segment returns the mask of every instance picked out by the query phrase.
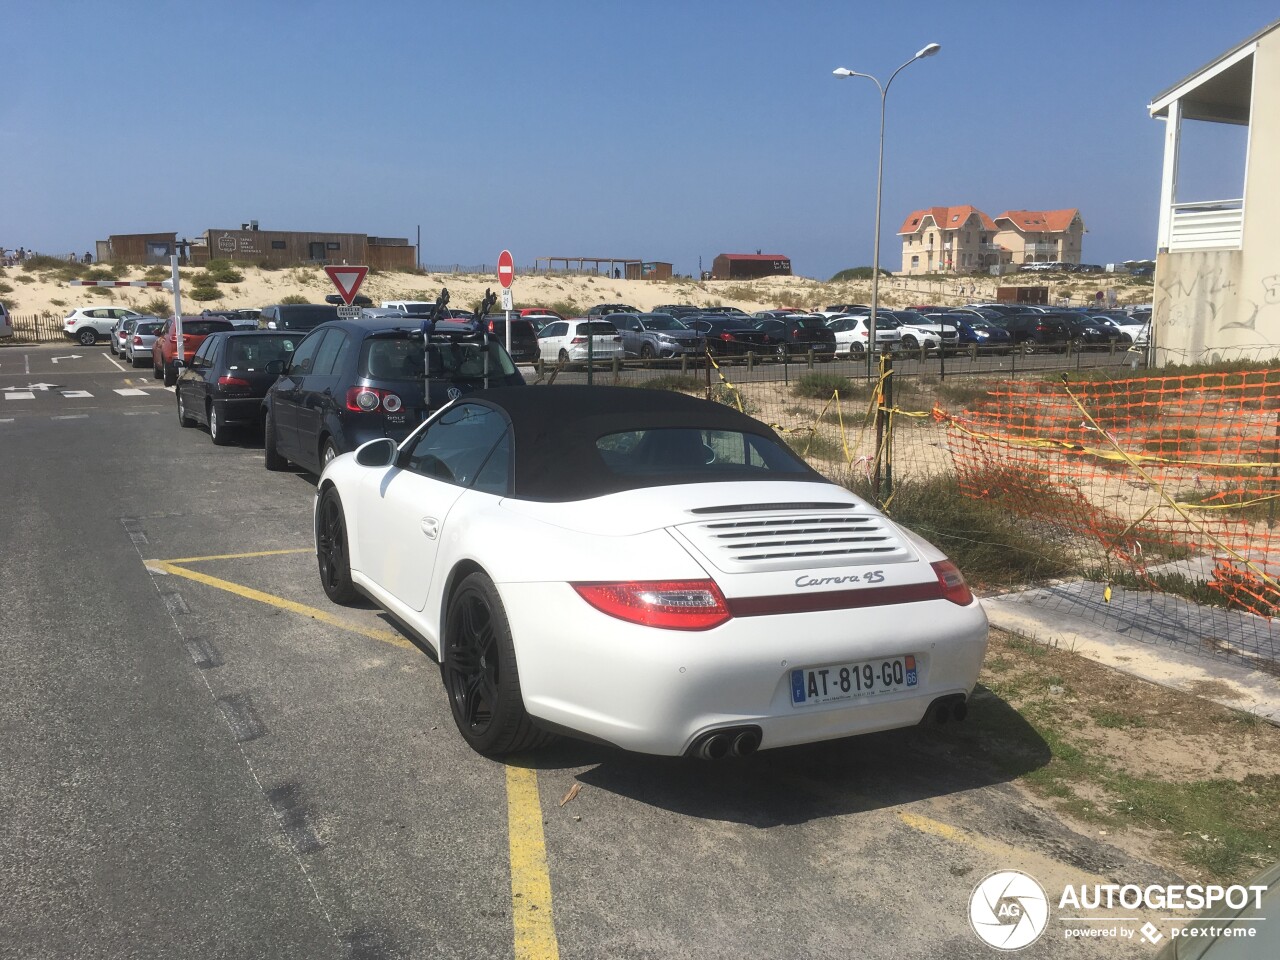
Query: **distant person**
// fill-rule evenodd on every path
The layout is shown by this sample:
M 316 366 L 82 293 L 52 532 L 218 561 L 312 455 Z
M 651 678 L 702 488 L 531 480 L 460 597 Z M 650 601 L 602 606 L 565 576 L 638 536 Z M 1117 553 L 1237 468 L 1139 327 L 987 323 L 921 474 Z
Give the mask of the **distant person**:
M 620 269 L 615 267 L 613 274 L 615 279 L 620 279 L 621 275 Z
M 93 258 L 90 252 L 86 251 L 82 259 L 82 263 L 87 266 L 93 262 Z

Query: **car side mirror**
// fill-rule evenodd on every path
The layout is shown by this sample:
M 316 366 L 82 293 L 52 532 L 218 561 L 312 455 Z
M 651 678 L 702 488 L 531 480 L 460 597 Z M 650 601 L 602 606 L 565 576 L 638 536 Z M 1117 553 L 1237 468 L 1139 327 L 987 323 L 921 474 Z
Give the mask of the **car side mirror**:
M 355 453 L 356 462 L 362 466 L 376 468 L 391 466 L 396 460 L 398 449 L 396 442 L 390 438 L 380 438 L 368 442 L 358 447 Z
M 264 371 L 268 374 L 277 376 L 284 372 L 285 362 L 281 359 L 274 359 L 265 364 Z

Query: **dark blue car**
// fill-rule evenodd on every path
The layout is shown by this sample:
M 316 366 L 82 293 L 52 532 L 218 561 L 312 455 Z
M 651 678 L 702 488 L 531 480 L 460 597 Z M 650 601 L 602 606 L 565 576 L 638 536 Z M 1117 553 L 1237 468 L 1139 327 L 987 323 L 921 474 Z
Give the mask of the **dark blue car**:
M 441 321 L 428 336 L 423 334 L 422 321 L 409 317 L 369 317 L 331 322 L 316 327 L 299 344 L 264 400 L 265 466 L 270 470 L 283 469 L 290 461 L 317 475 L 334 456 L 353 450 L 369 440 L 388 437 L 400 442 L 428 416 L 459 395 L 488 387 L 524 385 L 524 380 L 500 342 L 474 321 Z

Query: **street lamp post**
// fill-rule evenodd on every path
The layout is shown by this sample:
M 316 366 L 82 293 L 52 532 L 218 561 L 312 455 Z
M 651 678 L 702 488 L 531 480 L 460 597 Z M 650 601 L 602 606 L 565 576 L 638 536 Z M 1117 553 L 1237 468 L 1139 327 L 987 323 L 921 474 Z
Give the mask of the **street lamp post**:
M 920 50 L 909 60 L 898 67 L 883 85 L 872 75 L 841 67 L 834 70 L 832 74 L 838 78 L 864 77 L 876 84 L 881 96 L 881 106 L 879 136 L 879 154 L 877 176 L 875 215 L 875 232 L 873 250 L 872 300 L 869 327 L 868 356 L 867 360 L 868 378 L 871 374 L 871 355 L 876 346 L 876 324 L 878 308 L 879 263 L 885 122 L 885 109 L 887 93 L 894 78 L 906 67 L 917 60 L 936 54 L 942 47 L 937 43 L 930 43 Z
M 841 67 L 834 70 L 833 75 L 840 79 L 854 76 L 867 78 L 875 84 L 880 93 L 881 102 L 875 212 L 872 290 L 867 357 L 867 377 L 871 379 L 872 355 L 877 347 L 877 321 L 879 301 L 881 218 L 886 104 L 888 90 L 894 79 L 903 69 L 915 61 L 936 54 L 942 47 L 937 43 L 929 43 L 894 71 L 883 85 L 872 75 Z M 885 442 L 884 432 L 887 419 L 887 410 L 892 408 L 892 376 L 891 357 L 884 362 L 889 374 L 886 378 L 882 394 L 881 408 L 877 416 L 877 451 L 885 450 L 885 484 L 888 490 L 893 491 L 891 444 Z M 874 495 L 878 498 L 880 494 L 880 460 L 877 454 L 874 482 Z

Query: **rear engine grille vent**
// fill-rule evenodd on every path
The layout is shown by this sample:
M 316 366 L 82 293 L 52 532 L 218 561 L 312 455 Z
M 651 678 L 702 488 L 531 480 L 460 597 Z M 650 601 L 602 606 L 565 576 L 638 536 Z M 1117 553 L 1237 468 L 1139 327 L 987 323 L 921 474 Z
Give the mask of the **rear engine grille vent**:
M 890 525 L 881 517 L 874 515 L 824 513 L 789 517 L 749 517 L 711 520 L 682 525 L 678 529 L 719 568 L 728 572 L 741 572 L 889 563 L 915 560 L 914 555 Z

